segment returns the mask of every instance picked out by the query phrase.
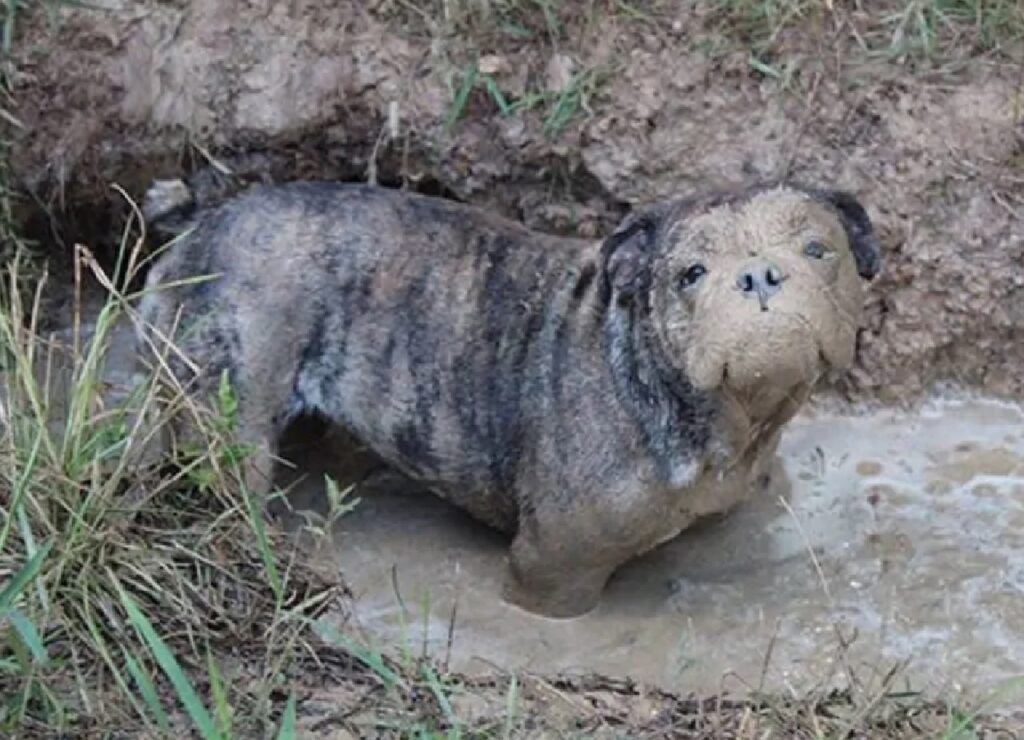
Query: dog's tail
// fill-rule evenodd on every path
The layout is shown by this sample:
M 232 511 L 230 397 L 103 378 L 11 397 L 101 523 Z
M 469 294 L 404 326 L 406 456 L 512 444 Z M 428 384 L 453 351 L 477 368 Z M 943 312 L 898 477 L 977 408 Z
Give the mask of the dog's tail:
M 148 228 L 164 236 L 173 237 L 180 235 L 194 224 L 198 204 L 193 189 L 182 179 L 158 179 L 153 181 L 143 197 L 142 212 Z

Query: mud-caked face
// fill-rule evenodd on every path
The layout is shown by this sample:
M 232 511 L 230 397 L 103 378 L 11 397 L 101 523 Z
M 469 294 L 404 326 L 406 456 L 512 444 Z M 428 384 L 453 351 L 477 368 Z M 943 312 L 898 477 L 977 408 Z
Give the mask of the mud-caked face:
M 724 383 L 739 390 L 768 383 L 777 388 L 811 382 L 826 368 L 844 369 L 852 363 L 863 300 L 862 280 L 842 217 L 830 205 L 804 193 L 785 188 L 761 192 L 746 200 L 720 206 L 670 224 L 652 267 L 652 317 L 662 341 L 674 359 L 680 361 L 693 385 L 708 390 Z
M 867 217 L 859 204 L 843 193 L 818 193 L 789 188 L 774 188 L 702 208 L 664 208 L 658 216 L 649 262 L 641 263 L 649 269 L 644 286 L 654 330 L 664 351 L 697 389 L 710 390 L 724 385 L 738 391 L 756 391 L 761 388 L 785 389 L 811 383 L 827 368 L 845 369 L 853 362 L 863 302 L 863 283 L 878 271 L 878 253 Z

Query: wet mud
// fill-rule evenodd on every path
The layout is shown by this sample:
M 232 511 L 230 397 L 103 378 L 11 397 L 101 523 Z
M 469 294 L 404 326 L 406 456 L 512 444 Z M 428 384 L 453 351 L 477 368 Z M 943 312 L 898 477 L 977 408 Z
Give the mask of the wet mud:
M 1001 402 L 974 399 L 933 401 L 912 413 L 881 411 L 855 416 L 813 410 L 797 418 L 783 438 L 774 488 L 729 516 L 710 520 L 623 568 L 613 579 L 598 610 L 573 621 L 538 619 L 498 599 L 506 540 L 426 492 L 384 477 L 350 494 L 361 499 L 355 509 L 336 523 L 330 556 L 342 567 L 355 596 L 355 620 L 367 639 L 383 649 L 430 653 L 461 671 L 501 669 L 624 675 L 675 691 L 698 691 L 802 688 L 847 669 L 870 673 L 909 660 L 905 675 L 915 687 L 940 691 L 997 684 L 1024 671 L 1024 559 L 1024 412 Z M 309 444 L 298 440 L 290 455 L 301 467 L 282 478 L 293 483 L 293 503 L 316 506 L 323 474 L 346 475 L 328 462 L 339 455 L 327 436 Z

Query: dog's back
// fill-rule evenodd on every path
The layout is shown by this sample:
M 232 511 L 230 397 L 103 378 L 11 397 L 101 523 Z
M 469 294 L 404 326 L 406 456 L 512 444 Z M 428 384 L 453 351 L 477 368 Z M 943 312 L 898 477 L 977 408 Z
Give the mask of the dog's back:
M 177 191 L 180 203 L 166 211 L 186 229 L 151 271 L 141 314 L 161 331 L 169 332 L 180 309 L 183 317 L 181 349 L 200 367 L 208 384 L 226 370 L 247 399 L 245 424 L 251 435 L 273 437 L 294 414 L 315 410 L 342 424 L 381 455 L 420 478 L 478 490 L 509 487 L 523 454 L 524 424 L 536 419 L 548 389 L 539 387 L 560 342 L 567 341 L 566 311 L 581 308 L 583 290 L 595 290 L 596 265 L 581 266 L 598 245 L 531 233 L 521 225 L 457 203 L 369 186 L 305 182 L 253 189 L 205 212 Z M 483 517 L 507 527 L 513 516 L 511 502 L 505 511 Z M 156 290 L 157 284 L 186 282 L 168 290 Z

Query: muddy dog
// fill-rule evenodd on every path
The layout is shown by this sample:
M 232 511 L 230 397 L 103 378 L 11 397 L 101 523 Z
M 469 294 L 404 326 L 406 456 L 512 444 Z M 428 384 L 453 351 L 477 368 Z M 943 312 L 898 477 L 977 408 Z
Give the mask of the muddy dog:
M 765 478 L 783 427 L 796 413 L 822 374 L 852 364 L 865 284 L 879 271 L 880 258 L 871 222 L 860 203 L 848 193 L 781 184 L 668 201 L 635 211 L 602 241 L 553 237 L 466 205 L 372 186 L 306 182 L 256 187 L 213 207 L 198 204 L 182 181 L 156 181 L 143 206 L 148 222 L 180 237 L 151 269 L 139 315 L 164 338 L 181 318 L 175 340 L 195 364 L 175 363 L 175 374 L 197 394 L 211 393 L 225 370 L 238 392 L 240 434 L 256 451 L 246 467 L 249 487 L 268 493 L 278 434 L 294 417 L 313 411 L 340 425 L 388 463 L 475 517 L 513 536 L 503 593 L 506 600 L 536 614 L 562 618 L 583 615 L 598 604 L 608 578 L 621 564 L 675 536 L 700 516 L 728 511 Z M 163 289 L 156 286 L 203 275 L 214 279 Z

